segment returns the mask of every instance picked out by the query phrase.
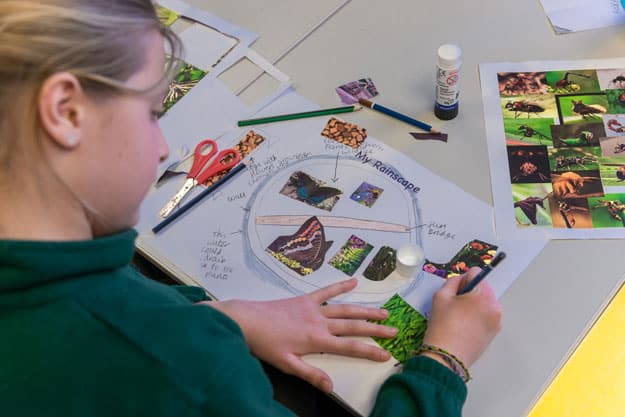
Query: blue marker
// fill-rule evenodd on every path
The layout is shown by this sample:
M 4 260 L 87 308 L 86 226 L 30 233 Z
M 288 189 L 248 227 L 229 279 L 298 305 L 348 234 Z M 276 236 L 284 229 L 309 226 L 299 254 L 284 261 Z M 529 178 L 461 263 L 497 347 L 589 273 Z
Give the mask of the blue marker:
M 481 272 L 476 275 L 468 284 L 457 292 L 457 295 L 461 295 L 471 291 L 491 272 L 493 268 L 503 260 L 507 255 L 503 252 L 499 252 L 493 259 L 490 264 L 484 267 Z

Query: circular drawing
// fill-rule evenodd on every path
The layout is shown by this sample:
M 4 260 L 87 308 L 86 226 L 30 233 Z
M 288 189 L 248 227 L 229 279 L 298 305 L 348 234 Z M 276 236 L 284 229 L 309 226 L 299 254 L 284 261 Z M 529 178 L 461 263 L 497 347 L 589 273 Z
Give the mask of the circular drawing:
M 421 245 L 418 224 L 418 210 L 416 193 L 407 190 L 396 178 L 402 174 L 391 166 L 365 164 L 357 158 L 342 158 L 336 166 L 336 156 L 316 156 L 304 161 L 297 162 L 267 178 L 256 189 L 249 201 L 243 227 L 247 252 L 244 256 L 250 267 L 266 281 L 286 288 L 294 294 L 306 293 L 353 276 L 360 280 L 357 288 L 336 301 L 380 305 L 396 293 L 403 295 L 414 289 L 419 282 L 420 268 L 415 269 L 413 276 L 404 276 L 395 271 L 382 280 L 376 281 L 367 278 L 362 274 L 382 247 L 398 249 L 402 244 L 410 242 Z M 341 262 L 355 254 L 356 260 L 347 266 Z

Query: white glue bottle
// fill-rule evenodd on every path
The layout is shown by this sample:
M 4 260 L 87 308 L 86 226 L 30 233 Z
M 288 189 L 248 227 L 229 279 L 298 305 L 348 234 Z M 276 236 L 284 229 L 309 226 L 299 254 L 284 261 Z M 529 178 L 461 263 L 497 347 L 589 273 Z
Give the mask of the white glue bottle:
M 459 46 L 451 44 L 445 44 L 439 47 L 438 52 L 437 74 L 436 87 L 435 115 L 440 119 L 445 120 L 450 120 L 457 116 L 458 110 L 460 87 L 460 71 L 462 60 L 462 52 Z

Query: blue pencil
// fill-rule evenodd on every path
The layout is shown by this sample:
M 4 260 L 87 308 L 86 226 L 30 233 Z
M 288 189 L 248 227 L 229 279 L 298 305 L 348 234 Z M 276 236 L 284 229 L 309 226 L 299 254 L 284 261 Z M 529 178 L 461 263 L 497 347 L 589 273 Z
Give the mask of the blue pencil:
M 417 127 L 423 130 L 433 133 L 441 133 L 435 129 L 430 125 L 402 114 L 391 109 L 378 104 L 374 103 L 369 100 L 363 99 L 359 99 L 359 103 L 364 106 L 380 112 L 387 115 L 412 125 Z
M 168 225 L 203 199 L 218 189 L 222 185 L 241 171 L 247 167 L 244 163 L 240 163 L 234 167 L 225 175 L 212 185 L 201 192 L 187 203 L 179 207 L 179 209 L 170 214 L 167 218 L 155 226 L 151 231 L 156 234 Z
M 492 260 L 490 264 L 484 267 L 481 272 L 476 275 L 467 285 L 457 292 L 457 295 L 461 295 L 471 291 L 473 289 L 491 272 L 493 268 L 497 266 L 507 255 L 503 252 L 499 252 Z

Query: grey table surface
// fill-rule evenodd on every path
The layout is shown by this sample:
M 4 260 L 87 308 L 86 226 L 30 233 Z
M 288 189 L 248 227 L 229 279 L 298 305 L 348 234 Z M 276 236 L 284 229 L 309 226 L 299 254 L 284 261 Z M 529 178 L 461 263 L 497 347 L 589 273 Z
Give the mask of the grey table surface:
M 555 35 L 538 0 L 420 1 L 396 0 L 386 1 L 352 0 L 313 34 L 277 63 L 277 67 L 293 79 L 298 93 L 325 108 L 339 104 L 334 88 L 342 83 L 363 77 L 371 77 L 380 91 L 379 102 L 397 110 L 433 124 L 450 135 L 448 143 L 411 141 L 402 123 L 376 113 L 360 111 L 349 119 L 367 127 L 371 135 L 385 142 L 485 202 L 492 203 L 478 64 L 486 62 L 589 59 L 619 57 L 624 55 L 625 27 L 615 27 L 565 35 Z M 624 272 L 625 239 L 577 241 L 551 241 L 501 298 L 504 311 L 503 330 L 472 369 L 474 380 L 469 385 L 469 395 L 464 411 L 466 417 L 523 417 L 620 283 Z M 223 18 L 259 34 L 253 49 L 270 60 L 276 58 L 294 41 L 340 4 L 341 0 L 296 1 L 276 0 L 185 0 Z M 437 47 L 448 42 L 459 44 L 464 53 L 460 113 L 454 121 L 440 122 L 433 116 L 434 74 Z M 256 74 L 254 69 L 242 65 L 224 74 L 221 78 L 235 90 Z M 246 100 L 270 90 L 272 82 L 264 76 L 241 96 Z

